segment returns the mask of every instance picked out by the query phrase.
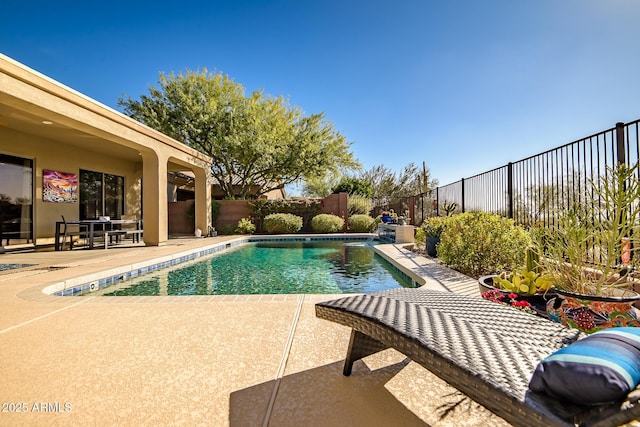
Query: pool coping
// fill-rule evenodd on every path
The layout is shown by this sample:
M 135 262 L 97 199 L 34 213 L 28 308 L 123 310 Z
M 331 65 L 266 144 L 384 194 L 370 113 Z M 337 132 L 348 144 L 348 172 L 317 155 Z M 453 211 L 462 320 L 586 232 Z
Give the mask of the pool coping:
M 23 300 L 43 302 L 71 303 L 73 299 L 63 298 L 52 294 L 67 289 L 67 296 L 79 292 L 78 287 L 100 286 L 100 281 L 106 283 L 127 275 L 135 275 L 139 271 L 154 265 L 173 262 L 177 259 L 192 259 L 205 252 L 212 253 L 217 250 L 251 241 L 296 240 L 300 241 L 309 239 L 340 240 L 376 240 L 376 233 L 341 233 L 322 235 L 318 234 L 274 235 L 270 236 L 260 235 L 227 236 L 202 239 L 178 240 L 167 246 L 125 249 L 119 253 L 115 251 L 89 251 L 85 254 L 90 256 L 70 259 L 67 263 L 54 262 L 28 268 L 35 270 L 14 273 L 15 280 L 22 280 L 31 277 L 36 283 L 18 290 L 14 295 Z M 377 254 L 399 272 L 405 275 L 418 286 L 425 286 L 446 291 L 479 294 L 476 280 L 442 266 L 436 259 L 425 257 L 411 251 L 413 244 L 380 243 L 373 247 Z M 238 300 L 285 301 L 295 298 L 295 294 L 174 296 L 124 296 L 101 298 L 95 295 L 86 294 L 82 297 L 95 303 L 103 300 L 134 302 L 169 302 L 175 299 L 180 302 L 195 301 L 234 301 Z

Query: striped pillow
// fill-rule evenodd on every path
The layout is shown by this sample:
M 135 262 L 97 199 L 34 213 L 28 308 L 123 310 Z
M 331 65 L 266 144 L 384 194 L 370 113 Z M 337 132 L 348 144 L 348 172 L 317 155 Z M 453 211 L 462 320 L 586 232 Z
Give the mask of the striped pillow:
M 640 383 L 640 328 L 630 327 L 609 328 L 595 333 L 555 352 L 540 362 L 534 371 L 529 387 L 532 391 L 545 392 L 555 398 L 569 401 L 579 404 L 597 404 L 621 400 Z

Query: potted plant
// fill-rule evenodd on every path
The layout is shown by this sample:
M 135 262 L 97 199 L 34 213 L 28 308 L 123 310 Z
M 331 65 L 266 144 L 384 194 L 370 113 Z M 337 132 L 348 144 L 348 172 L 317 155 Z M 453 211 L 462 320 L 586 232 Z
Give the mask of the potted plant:
M 389 215 L 391 219 L 391 223 L 396 224 L 397 224 L 398 220 L 398 216 L 397 213 L 395 213 L 394 209 L 390 209 L 389 214 Z
M 546 315 L 546 308 L 548 300 L 555 296 L 551 290 L 553 282 L 550 276 L 541 270 L 538 253 L 534 247 L 528 247 L 525 254 L 525 265 L 522 269 L 518 269 L 510 272 L 503 272 L 498 275 L 483 276 L 479 280 L 479 286 L 482 298 L 497 302 L 506 303 L 520 308 L 525 307 L 531 307 L 537 314 Z
M 545 255 L 541 260 L 542 267 L 551 277 L 558 297 L 547 306 L 549 318 L 590 333 L 611 326 L 640 326 L 632 306 L 640 296 L 633 288 L 635 281 L 629 277 L 628 268 L 622 262 L 623 257 L 633 258 L 633 254 L 640 246 L 637 221 L 640 216 L 640 181 L 638 177 L 638 163 L 631 167 L 620 164 L 613 168 L 607 168 L 605 175 L 590 183 L 585 203 L 575 204 L 557 219 L 557 225 L 539 233 L 537 240 Z
M 389 212 L 385 210 L 386 211 L 382 211 L 380 216 L 377 218 L 376 219 L 377 222 L 379 217 L 379 222 L 385 223 L 391 223 L 393 220 Z
M 446 218 L 442 217 L 430 217 L 425 220 L 421 226 L 423 232 L 426 240 L 425 242 L 427 254 L 432 257 L 437 257 L 437 246 L 440 241 L 440 237 L 444 229 L 445 225 Z

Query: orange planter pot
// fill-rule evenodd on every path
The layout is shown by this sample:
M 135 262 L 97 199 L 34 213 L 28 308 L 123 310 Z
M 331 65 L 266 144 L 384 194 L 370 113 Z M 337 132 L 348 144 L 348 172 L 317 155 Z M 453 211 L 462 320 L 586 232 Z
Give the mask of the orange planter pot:
M 578 294 L 560 290 L 556 290 L 557 296 L 547 303 L 547 312 L 549 319 L 583 331 L 587 333 L 592 333 L 606 328 L 628 326 L 640 327 L 640 323 L 633 308 L 633 304 L 640 299 L 640 294 L 629 291 L 625 292 L 626 296 L 616 297 L 601 297 Z

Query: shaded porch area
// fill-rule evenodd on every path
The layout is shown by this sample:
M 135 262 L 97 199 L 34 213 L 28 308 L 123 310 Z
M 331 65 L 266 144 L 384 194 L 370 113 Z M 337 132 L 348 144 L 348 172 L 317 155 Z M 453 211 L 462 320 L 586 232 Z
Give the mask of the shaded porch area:
M 126 215 L 144 223 L 144 240 L 146 245 L 160 245 L 168 240 L 167 177 L 171 171 L 190 171 L 195 178 L 195 211 L 193 220 L 196 227 L 206 230 L 210 220 L 210 186 L 208 182 L 209 159 L 200 153 L 5 56 L 0 54 L 0 172 L 5 179 L 0 184 L 0 229 L 3 235 L 0 247 L 19 249 L 54 244 L 55 225 L 63 216 L 69 221 L 96 220 L 102 216 L 119 219 Z

